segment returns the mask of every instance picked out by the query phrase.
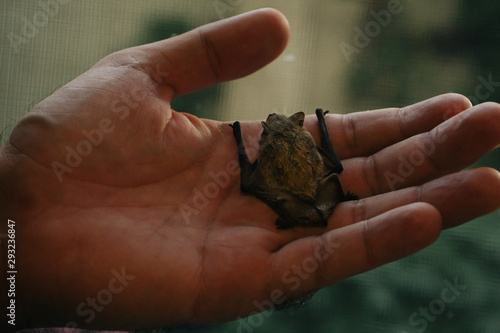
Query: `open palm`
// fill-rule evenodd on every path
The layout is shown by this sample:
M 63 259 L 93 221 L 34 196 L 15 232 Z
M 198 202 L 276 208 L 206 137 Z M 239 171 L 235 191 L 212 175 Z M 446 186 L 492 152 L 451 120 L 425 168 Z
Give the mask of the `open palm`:
M 277 230 L 274 224 L 277 215 L 257 198 L 241 194 L 237 148 L 229 123 L 216 122 L 173 111 L 170 107 L 171 99 L 211 85 L 251 74 L 277 57 L 286 45 L 289 30 L 285 19 L 277 12 L 268 8 L 209 25 L 170 39 L 114 53 L 40 103 L 19 123 L 1 153 L 0 172 L 3 199 L 2 216 L 16 222 L 18 286 L 19 320 L 24 327 L 67 326 L 124 329 L 226 321 L 258 312 L 346 278 L 410 254 L 434 242 L 442 228 L 454 226 L 495 210 L 500 206 L 500 178 L 497 171 L 486 168 L 457 173 L 500 143 L 500 107 L 490 102 L 470 109 L 468 100 L 458 95 L 442 95 L 406 108 L 362 112 L 349 115 L 328 115 L 326 119 L 332 141 L 346 169 L 340 178 L 344 189 L 355 193 L 362 199 L 340 204 L 333 213 L 326 228 L 314 227 Z M 256 157 L 257 140 L 262 129 L 258 122 L 242 122 L 242 132 L 251 159 Z M 304 125 L 319 142 L 316 117 L 310 116 Z

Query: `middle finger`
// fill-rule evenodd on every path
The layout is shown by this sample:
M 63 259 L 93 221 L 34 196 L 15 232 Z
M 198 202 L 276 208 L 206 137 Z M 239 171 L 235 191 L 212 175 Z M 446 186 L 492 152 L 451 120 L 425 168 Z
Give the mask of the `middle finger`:
M 388 147 L 368 157 L 361 157 L 343 160 L 345 171 L 342 175 L 342 182 L 344 189 L 355 193 L 360 197 L 366 197 L 411 186 L 419 185 L 425 182 L 466 168 L 483 155 L 495 148 L 500 142 L 500 105 L 493 103 L 485 103 L 474 107 L 455 116 L 426 133 L 419 134 Z
M 395 208 L 417 202 L 426 202 L 437 208 L 441 214 L 444 228 L 449 228 L 457 226 L 478 217 L 492 212 L 499 208 L 500 188 L 500 172 L 486 167 L 452 174 L 429 182 L 420 186 L 411 187 L 355 201 L 350 201 L 343 203 L 336 208 L 329 220 L 328 229 L 332 230 L 372 218 Z

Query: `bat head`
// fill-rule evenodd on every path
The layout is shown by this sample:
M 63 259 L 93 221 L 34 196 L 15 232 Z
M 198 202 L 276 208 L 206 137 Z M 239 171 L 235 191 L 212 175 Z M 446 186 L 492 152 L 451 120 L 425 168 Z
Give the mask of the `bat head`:
M 278 135 L 285 133 L 293 133 L 302 130 L 303 125 L 305 116 L 304 112 L 298 112 L 291 116 L 288 117 L 274 113 L 271 114 L 267 117 L 266 121 L 262 121 L 263 131 L 261 137 L 264 140 L 273 136 Z

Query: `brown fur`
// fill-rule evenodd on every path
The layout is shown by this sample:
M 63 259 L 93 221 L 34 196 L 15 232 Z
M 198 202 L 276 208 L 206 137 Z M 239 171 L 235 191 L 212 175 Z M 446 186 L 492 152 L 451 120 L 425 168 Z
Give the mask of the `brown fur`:
M 271 192 L 275 193 L 283 191 L 299 197 L 300 199 L 308 201 L 314 201 L 319 182 L 324 178 L 325 174 L 324 164 L 311 135 L 298 123 L 293 121 L 293 116 L 289 118 L 281 115 L 271 115 L 264 124 L 264 132 L 259 142 L 259 166 L 256 171 L 256 177 L 261 177 Z M 301 121 L 303 122 L 304 114 L 302 113 Z
M 279 217 L 276 221 L 277 227 L 282 229 L 300 225 L 315 224 L 326 225 L 328 218 L 337 204 L 342 201 L 356 199 L 355 195 L 344 195 L 337 174 L 342 172 L 343 168 L 331 144 L 326 127 L 323 110 L 317 108 L 316 112 L 322 137 L 322 148 L 316 147 L 313 138 L 303 127 L 304 113 L 300 112 L 288 117 L 274 114 L 270 114 L 265 122 L 262 122 L 263 130 L 259 143 L 259 156 L 253 164 L 248 159 L 243 142 L 240 123 L 236 122 L 232 125 L 234 134 L 238 147 L 241 172 L 241 190 L 246 193 L 253 194 L 267 204 L 277 212 Z

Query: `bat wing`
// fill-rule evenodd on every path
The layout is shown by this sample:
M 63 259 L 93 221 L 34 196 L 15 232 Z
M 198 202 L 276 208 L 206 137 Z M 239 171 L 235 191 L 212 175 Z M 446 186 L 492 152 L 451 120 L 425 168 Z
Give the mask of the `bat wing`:
M 339 174 L 343 171 L 343 167 L 334 149 L 330 139 L 326 125 L 324 115 L 329 111 L 323 112 L 319 107 L 316 111 L 321 137 L 321 147 L 318 147 L 318 150 L 323 158 L 323 161 L 327 170 L 329 170 L 328 174 L 336 173 Z

